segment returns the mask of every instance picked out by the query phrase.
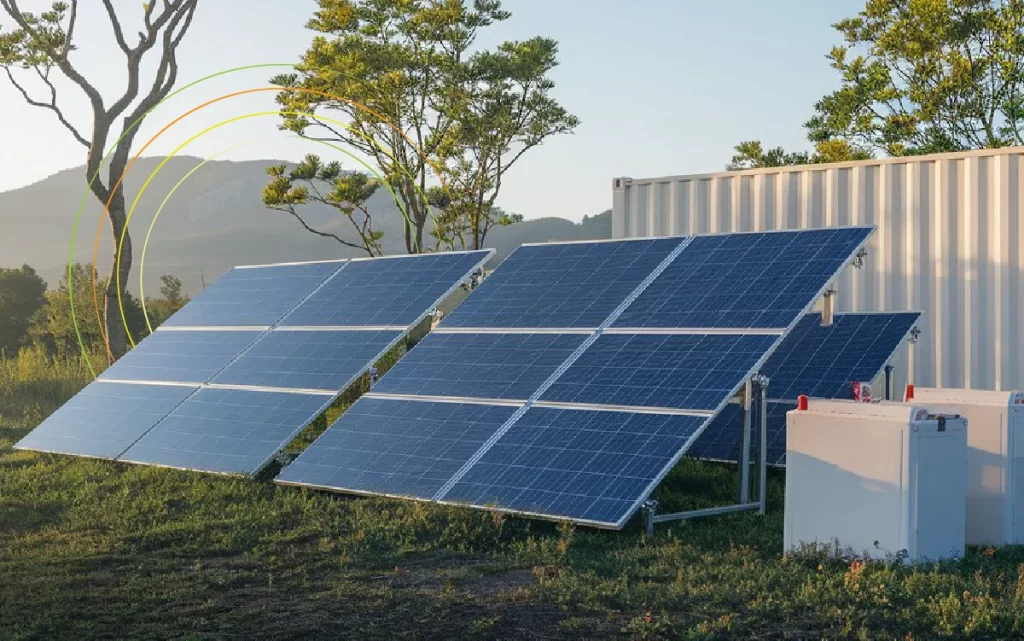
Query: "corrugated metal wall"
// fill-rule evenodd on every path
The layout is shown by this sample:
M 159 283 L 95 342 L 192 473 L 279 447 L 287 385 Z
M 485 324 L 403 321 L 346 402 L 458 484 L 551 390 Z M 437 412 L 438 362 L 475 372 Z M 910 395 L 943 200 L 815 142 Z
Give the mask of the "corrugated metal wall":
M 1024 148 L 1018 148 L 847 163 L 647 179 L 618 178 L 613 181 L 613 234 L 614 238 L 861 224 L 876 225 L 864 269 L 850 270 L 839 279 L 837 311 L 923 310 L 920 341 L 896 362 L 896 384 L 901 390 L 909 370 L 916 385 L 1006 390 L 1024 388 L 1024 272 L 1021 186 L 1024 182 Z

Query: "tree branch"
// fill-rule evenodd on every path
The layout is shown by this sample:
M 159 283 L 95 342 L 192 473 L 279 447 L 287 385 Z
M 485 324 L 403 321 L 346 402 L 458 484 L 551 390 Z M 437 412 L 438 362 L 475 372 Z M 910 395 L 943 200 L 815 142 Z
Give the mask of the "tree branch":
M 323 237 L 331 238 L 344 245 L 356 249 L 365 249 L 340 237 L 335 234 L 318 230 L 309 226 L 295 210 L 291 205 L 286 207 L 269 207 L 271 209 L 291 214 L 307 231 L 316 235 Z
M 112 5 L 111 0 L 101 0 L 110 20 L 114 32 L 115 40 L 122 51 L 126 54 L 131 55 L 131 50 L 124 38 L 123 32 L 118 18 Z
M 16 80 L 8 66 L 4 66 L 5 71 L 8 78 L 14 87 L 18 90 L 29 105 L 48 109 L 54 112 L 58 119 L 65 128 L 69 130 L 78 142 L 88 148 L 90 144 L 66 118 L 56 102 L 56 90 L 54 86 L 45 75 L 36 68 L 37 73 L 50 89 L 51 95 L 51 101 L 48 103 L 32 99 L 25 88 L 20 84 Z

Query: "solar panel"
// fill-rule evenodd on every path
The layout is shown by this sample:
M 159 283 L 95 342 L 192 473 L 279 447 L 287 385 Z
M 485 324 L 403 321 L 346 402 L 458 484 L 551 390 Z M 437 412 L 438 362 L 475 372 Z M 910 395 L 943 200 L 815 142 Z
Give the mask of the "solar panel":
M 286 316 L 281 322 L 282 326 L 407 326 L 416 322 L 434 305 L 490 256 L 489 250 L 443 253 L 354 260 L 327 282 L 323 287 Z
M 773 335 L 618 335 L 606 334 L 600 337 L 540 397 L 542 401 L 701 410 L 714 410 L 741 385 L 752 369 L 779 338 Z
M 124 383 L 93 382 L 72 398 L 14 446 L 18 449 L 112 459 L 119 455 L 198 387 Z
M 579 522 L 608 527 L 621 527 L 661 472 L 672 466 L 687 442 L 706 421 L 705 417 L 532 407 L 521 417 L 445 495 L 444 502 L 467 503 L 478 507 L 495 506 L 508 510 L 543 516 L 568 518 Z
M 784 335 L 860 249 L 873 228 L 856 228 L 523 247 L 512 254 L 470 297 L 443 321 L 421 356 L 394 369 L 294 461 L 279 477 L 280 482 L 349 492 L 395 494 L 446 503 L 452 502 L 620 528 L 714 415 L 762 364 Z M 417 412 L 449 411 L 435 408 L 440 396 L 472 398 L 509 400 L 489 405 L 486 420 L 447 413 L 426 428 L 395 418 L 401 401 Z M 528 362 L 530 357 L 504 358 L 499 350 L 492 353 L 494 368 L 487 369 L 487 354 L 503 341 L 522 340 L 522 350 L 543 354 L 558 333 L 583 339 L 556 347 L 569 355 L 556 366 L 554 355 L 539 368 Z M 436 442 L 423 447 L 424 434 L 449 436 L 466 431 L 458 456 L 438 456 Z M 523 434 L 571 440 L 561 449 L 521 441 Z M 756 292 L 731 282 L 741 278 L 756 283 Z M 517 331 L 523 339 L 502 337 Z M 404 473 L 411 460 L 415 474 Z
M 430 499 L 441 487 L 515 411 L 515 407 L 461 403 L 411 401 L 362 397 L 276 478 L 281 483 L 343 490 L 353 492 L 415 497 Z
M 239 331 L 218 331 L 196 330 L 180 331 L 158 330 L 145 338 L 110 367 L 99 375 L 100 380 L 205 383 L 237 357 L 263 333 L 257 330 Z
M 150 381 L 184 384 L 167 391 L 174 403 L 145 403 L 146 395 L 158 394 L 160 387 L 132 385 L 127 411 L 116 406 L 117 393 L 92 386 L 22 442 L 26 449 L 60 450 L 62 441 L 70 442 L 66 453 L 112 457 L 131 447 L 121 460 L 201 471 L 253 474 L 314 418 L 356 378 L 493 254 L 492 250 L 479 251 L 394 258 L 236 268 L 215 283 L 102 375 L 105 380 Z M 312 328 L 281 327 L 278 322 L 294 308 L 300 321 Z M 328 281 L 328 277 L 348 270 L 348 277 Z M 114 437 L 99 421 L 112 422 Z M 356 323 L 351 329 L 339 329 L 337 323 Z M 124 431 L 131 439 L 113 438 Z M 81 429 L 82 436 L 68 434 L 73 429 Z M 69 415 L 78 408 L 85 414 Z M 197 395 L 181 400 L 199 388 Z
M 586 336 L 569 334 L 459 334 L 433 332 L 418 344 L 381 379 L 374 389 L 374 393 L 413 395 L 525 400 L 582 344 Z
M 227 474 L 256 474 L 287 443 L 291 440 L 332 402 L 333 396 L 230 389 L 203 388 L 179 405 L 119 457 L 120 461 Z
M 552 244 L 546 245 L 525 245 L 512 252 L 476 292 L 440 323 L 444 328 L 552 328 L 596 328 L 681 242 L 681 238 L 666 239 Z
M 873 231 L 870 227 L 697 236 L 660 276 L 613 323 L 614 327 L 661 328 L 786 328 L 804 312 L 809 301 L 815 299 Z
M 404 335 L 404 331 L 338 331 L 276 330 L 266 334 L 250 349 L 213 378 L 211 382 L 215 384 L 256 386 L 301 389 L 342 391 L 357 377 Z
M 344 261 L 250 267 L 236 267 L 213 283 L 164 323 L 162 327 L 211 326 L 269 326 L 275 324 L 290 310 L 330 276 L 343 267 Z
M 769 398 L 786 402 L 779 404 L 769 402 L 769 433 L 768 462 L 773 465 L 783 465 L 785 456 L 785 412 L 794 407 L 799 395 L 846 399 L 852 398 L 852 382 L 871 382 L 879 376 L 901 346 L 920 317 L 920 312 L 900 312 L 896 313 L 858 313 L 836 314 L 831 325 L 822 327 L 820 314 L 805 315 L 769 358 L 762 370 L 769 379 Z M 738 406 L 732 406 L 716 417 L 688 452 L 691 457 L 737 462 L 740 456 L 740 431 L 744 415 Z M 755 429 L 754 444 L 759 434 Z
M 774 399 L 796 400 L 799 395 L 828 398 L 852 398 L 851 381 L 873 381 L 892 358 L 895 351 L 901 346 L 920 317 L 920 312 L 895 313 L 835 314 L 831 326 L 822 326 L 820 314 L 806 315 L 773 353 L 763 372 L 770 378 L 769 396 Z

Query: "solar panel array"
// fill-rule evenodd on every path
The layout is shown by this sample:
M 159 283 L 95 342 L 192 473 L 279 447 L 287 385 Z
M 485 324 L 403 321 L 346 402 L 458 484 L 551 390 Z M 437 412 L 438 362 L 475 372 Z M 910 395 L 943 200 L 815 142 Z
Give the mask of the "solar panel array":
M 255 474 L 356 379 L 486 261 L 493 251 L 477 251 L 235 268 L 208 287 L 15 446 L 19 448 L 226 474 Z
M 852 383 L 874 381 L 907 339 L 920 317 L 920 312 L 899 312 L 895 313 L 850 313 L 834 315 L 832 325 L 823 326 L 821 314 L 806 314 L 774 351 L 761 370 L 769 379 L 767 425 L 768 437 L 767 460 L 771 466 L 785 465 L 786 443 L 786 412 L 794 408 L 800 395 L 825 398 L 851 399 L 853 395 Z M 701 434 L 688 452 L 690 457 L 734 462 L 740 459 L 743 418 L 742 408 L 734 405 L 722 411 Z M 756 449 L 760 430 L 754 430 L 752 445 Z
M 761 365 L 786 334 L 862 247 L 874 228 L 851 228 L 522 246 L 510 255 L 478 289 L 278 476 L 277 482 L 361 494 L 379 494 L 502 510 L 620 529 L 726 402 Z

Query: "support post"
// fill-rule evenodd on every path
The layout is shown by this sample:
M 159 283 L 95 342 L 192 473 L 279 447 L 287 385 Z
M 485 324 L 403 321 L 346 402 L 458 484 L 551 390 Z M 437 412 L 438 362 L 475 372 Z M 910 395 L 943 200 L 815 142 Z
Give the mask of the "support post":
M 760 420 L 759 485 L 759 515 L 765 515 L 766 511 L 767 479 L 767 450 L 768 432 L 767 427 L 768 405 L 768 387 L 769 379 L 764 376 L 759 376 L 760 400 L 760 411 L 759 416 Z
M 892 400 L 893 393 L 892 382 L 892 373 L 894 368 L 891 364 L 887 364 L 884 371 L 885 373 L 885 400 L 889 401 Z
M 654 531 L 655 515 L 658 502 L 652 499 L 649 499 L 644 503 L 642 507 L 645 519 L 645 538 L 649 541 L 653 540 Z
M 752 408 L 753 382 L 751 378 L 745 382 L 744 400 L 744 416 L 742 440 L 742 449 L 740 455 L 740 476 L 739 504 L 747 504 L 749 500 L 749 478 L 751 439 L 752 417 L 751 412 Z

